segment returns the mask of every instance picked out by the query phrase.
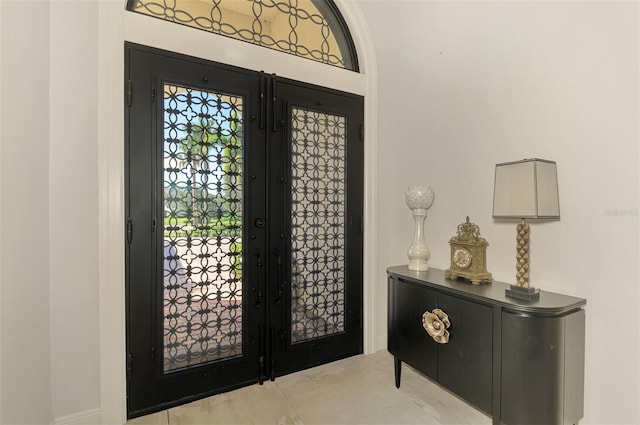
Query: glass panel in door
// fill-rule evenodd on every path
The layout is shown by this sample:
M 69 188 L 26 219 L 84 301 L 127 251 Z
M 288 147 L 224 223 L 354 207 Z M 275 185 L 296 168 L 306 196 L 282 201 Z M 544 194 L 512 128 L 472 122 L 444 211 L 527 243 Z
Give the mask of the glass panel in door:
M 164 282 L 163 286 L 164 352 L 164 372 L 241 355 L 242 351 L 242 214 L 243 196 L 242 179 L 243 157 L 243 101 L 242 97 L 165 83 L 163 101 L 164 137 L 163 150 L 163 204 L 164 208 L 163 237 Z
M 291 340 L 293 344 L 344 332 L 345 328 L 345 239 L 346 195 L 345 191 L 346 117 L 293 107 L 291 111 L 291 201 Z

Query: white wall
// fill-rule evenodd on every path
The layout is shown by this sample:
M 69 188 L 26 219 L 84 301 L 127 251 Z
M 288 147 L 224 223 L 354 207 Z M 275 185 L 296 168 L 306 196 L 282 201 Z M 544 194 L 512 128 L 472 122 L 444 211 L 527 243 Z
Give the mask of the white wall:
M 100 402 L 99 383 L 98 266 L 98 116 L 98 2 L 64 0 L 51 2 L 50 33 L 50 127 L 49 184 L 50 271 L 51 393 L 53 419 L 97 408 Z
M 447 242 L 467 214 L 480 226 L 482 234 L 489 240 L 488 267 L 497 280 L 514 282 L 515 224 L 497 223 L 491 218 L 494 165 L 499 162 L 535 157 L 557 160 L 562 219 L 556 222 L 532 224 L 531 261 L 532 285 L 543 289 L 585 297 L 587 304 L 585 424 L 639 423 L 639 289 L 638 257 L 639 157 L 639 19 L 638 2 L 487 2 L 364 1 L 360 2 L 374 39 L 379 66 L 379 264 L 379 330 L 384 329 L 386 302 L 385 267 L 407 263 L 406 252 L 412 236 L 412 220 L 404 202 L 404 190 L 411 184 L 430 184 L 437 195 L 426 222 L 426 238 L 432 254 L 430 265 L 445 269 L 449 263 Z
M 30 2 L 2 1 L 0 63 L 2 69 L 1 90 L 1 126 L 0 141 L 2 153 L 0 168 L 0 206 L 2 213 L 0 225 L 2 261 L 0 280 L 1 315 L 0 320 L 2 339 L 0 343 L 1 397 L 0 424 L 48 423 L 51 418 L 50 342 L 49 329 L 49 189 L 48 184 L 49 160 L 49 6 L 47 2 Z
M 0 424 L 45 424 L 55 419 L 61 422 L 82 418 L 87 423 L 99 421 L 97 409 L 100 403 L 98 309 L 97 125 L 98 61 L 97 3 L 82 1 L 20 1 L 4 0 L 0 3 L 2 21 L 1 156 L 1 250 L 3 254 L 0 274 L 1 324 L 0 371 L 1 375 Z

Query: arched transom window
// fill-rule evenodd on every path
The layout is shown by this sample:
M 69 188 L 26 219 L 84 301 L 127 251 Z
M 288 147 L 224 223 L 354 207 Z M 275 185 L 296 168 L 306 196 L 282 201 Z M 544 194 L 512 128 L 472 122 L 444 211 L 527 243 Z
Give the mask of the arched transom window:
M 358 65 L 354 45 L 343 18 L 332 0 L 128 0 L 126 9 L 136 12 L 259 45 L 323 63 L 351 70 L 358 71 Z

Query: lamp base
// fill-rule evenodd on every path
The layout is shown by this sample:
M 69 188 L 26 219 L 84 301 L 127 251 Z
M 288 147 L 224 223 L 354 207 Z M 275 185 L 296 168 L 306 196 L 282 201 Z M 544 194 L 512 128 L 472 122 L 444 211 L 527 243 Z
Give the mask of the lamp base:
M 510 288 L 505 290 L 505 296 L 531 302 L 539 300 L 540 294 L 538 288 L 530 287 L 525 287 L 514 285 L 510 285 Z

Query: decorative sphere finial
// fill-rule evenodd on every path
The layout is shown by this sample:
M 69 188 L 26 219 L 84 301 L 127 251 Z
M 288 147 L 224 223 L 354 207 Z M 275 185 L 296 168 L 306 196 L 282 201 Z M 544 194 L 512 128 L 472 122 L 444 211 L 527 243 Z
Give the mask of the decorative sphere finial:
M 430 251 L 424 240 L 424 221 L 427 215 L 427 210 L 433 205 L 435 194 L 430 186 L 410 186 L 406 192 L 406 204 L 412 211 L 415 224 L 415 229 L 413 242 L 407 253 L 410 261 L 408 266 L 409 270 L 422 271 L 426 271 L 429 269 L 427 262 L 430 257 Z
M 430 186 L 411 186 L 405 191 L 406 199 L 406 203 L 409 208 L 413 210 L 416 209 L 428 209 L 433 205 L 435 194 Z

